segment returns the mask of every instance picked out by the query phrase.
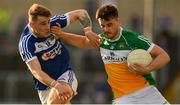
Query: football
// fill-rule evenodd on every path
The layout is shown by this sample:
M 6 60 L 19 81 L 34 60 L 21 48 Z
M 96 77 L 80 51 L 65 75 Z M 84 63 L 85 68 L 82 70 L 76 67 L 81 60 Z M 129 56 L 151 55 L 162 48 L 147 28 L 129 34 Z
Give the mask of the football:
M 152 61 L 152 57 L 151 57 L 150 53 L 145 50 L 141 49 L 138 49 L 134 50 L 128 54 L 127 61 L 128 64 L 134 64 L 135 63 L 140 64 L 145 66 L 149 65 Z

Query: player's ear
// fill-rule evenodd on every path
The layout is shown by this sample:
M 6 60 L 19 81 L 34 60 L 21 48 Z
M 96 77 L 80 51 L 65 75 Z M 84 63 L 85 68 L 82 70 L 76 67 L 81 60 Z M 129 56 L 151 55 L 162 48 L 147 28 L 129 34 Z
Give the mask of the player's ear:
M 29 22 L 30 27 L 33 27 L 33 23 L 34 22 L 30 21 Z

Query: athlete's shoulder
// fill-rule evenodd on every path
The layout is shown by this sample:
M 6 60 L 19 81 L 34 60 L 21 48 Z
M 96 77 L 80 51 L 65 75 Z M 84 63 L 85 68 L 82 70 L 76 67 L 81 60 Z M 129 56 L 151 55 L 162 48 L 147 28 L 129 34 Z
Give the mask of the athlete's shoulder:
M 136 32 L 129 29 L 122 29 L 122 35 L 126 37 L 136 37 L 140 35 L 140 34 Z
M 30 34 L 30 29 L 28 25 L 27 24 L 23 30 L 22 35 L 25 36 Z
M 21 51 L 25 48 L 27 48 L 30 44 L 31 46 L 31 42 L 32 44 L 35 40 L 34 36 L 33 36 L 31 31 L 28 25 L 24 28 L 24 29 L 21 35 L 21 37 L 19 41 L 19 48 Z
M 21 35 L 20 41 L 25 41 L 34 40 L 34 38 L 32 37 L 34 37 L 32 32 L 31 32 L 29 27 L 27 26 L 26 26 L 23 31 Z
M 50 21 L 51 26 L 56 26 L 58 22 L 61 26 L 61 28 L 65 27 L 65 26 L 69 25 L 70 22 L 68 14 L 63 14 L 61 15 L 56 15 L 51 18 Z

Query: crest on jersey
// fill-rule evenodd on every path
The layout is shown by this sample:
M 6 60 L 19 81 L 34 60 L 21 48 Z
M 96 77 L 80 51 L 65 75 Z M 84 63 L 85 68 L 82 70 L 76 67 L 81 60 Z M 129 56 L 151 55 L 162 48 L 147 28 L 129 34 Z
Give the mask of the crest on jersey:
M 120 48 L 124 48 L 126 46 L 124 44 L 120 44 L 119 47 Z
M 51 47 L 55 44 L 55 38 L 53 37 L 51 37 L 49 38 L 43 42 L 38 42 L 40 43 L 36 42 L 35 45 L 35 53 L 37 53 L 41 51 L 46 50 Z

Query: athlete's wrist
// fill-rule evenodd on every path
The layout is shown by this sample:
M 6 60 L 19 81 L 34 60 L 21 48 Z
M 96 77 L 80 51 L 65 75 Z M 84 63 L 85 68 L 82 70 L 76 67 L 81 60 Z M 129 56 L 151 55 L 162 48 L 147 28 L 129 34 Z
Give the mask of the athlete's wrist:
M 90 26 L 83 28 L 85 34 L 89 32 L 92 32 L 92 27 Z
M 55 80 L 54 80 L 50 83 L 50 87 L 55 87 L 58 82 Z
M 152 67 L 154 66 L 150 65 L 148 67 L 147 65 L 147 70 L 145 70 L 149 73 L 153 71 L 153 68 Z
M 66 33 L 65 32 L 61 32 L 58 34 L 58 38 L 63 39 L 63 37 L 67 36 L 66 35 Z

